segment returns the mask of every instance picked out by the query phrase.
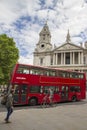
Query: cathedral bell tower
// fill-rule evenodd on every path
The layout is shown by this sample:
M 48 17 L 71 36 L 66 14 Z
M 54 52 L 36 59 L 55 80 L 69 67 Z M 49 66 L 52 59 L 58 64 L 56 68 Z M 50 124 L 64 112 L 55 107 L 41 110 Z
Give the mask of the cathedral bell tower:
M 36 65 L 41 65 L 46 66 L 45 63 L 47 63 L 47 58 L 49 62 L 49 58 L 50 58 L 48 55 L 52 49 L 51 38 L 51 36 L 48 25 L 47 26 L 47 22 L 46 22 L 41 31 L 39 34 L 39 40 L 37 44 L 36 45 L 34 52 L 34 58 L 33 62 L 34 60 L 33 64 Z
M 70 35 L 69 30 L 68 28 L 68 32 L 66 38 L 66 43 L 71 43 Z
M 37 44 L 36 43 L 36 47 L 35 52 L 41 52 L 48 51 L 52 49 L 51 40 L 51 36 L 48 25 L 47 24 L 46 22 L 40 33 L 39 34 L 39 40 Z

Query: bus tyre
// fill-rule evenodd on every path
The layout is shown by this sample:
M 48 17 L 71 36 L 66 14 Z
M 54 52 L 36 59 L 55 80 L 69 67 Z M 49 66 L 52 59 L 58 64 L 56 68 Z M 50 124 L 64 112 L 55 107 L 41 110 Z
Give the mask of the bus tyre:
M 29 101 L 29 105 L 32 106 L 38 105 L 37 104 L 37 99 L 35 98 L 31 98 Z
M 72 98 L 72 102 L 76 102 L 77 100 L 76 96 L 73 96 Z

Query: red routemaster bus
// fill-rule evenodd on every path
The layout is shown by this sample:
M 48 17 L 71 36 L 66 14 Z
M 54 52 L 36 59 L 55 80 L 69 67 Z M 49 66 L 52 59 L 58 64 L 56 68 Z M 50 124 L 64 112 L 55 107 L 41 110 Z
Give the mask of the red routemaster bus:
M 41 104 L 44 97 L 44 93 L 48 92 L 49 87 L 50 88 L 53 89 L 54 94 L 53 99 L 53 101 L 57 103 L 57 102 L 72 101 L 76 101 L 87 98 L 86 97 L 86 78 L 85 73 L 76 72 L 72 71 L 56 69 L 44 67 L 30 65 L 20 64 L 16 64 L 12 73 L 10 83 L 11 84 L 13 89 L 14 89 L 14 100 L 15 100 L 14 104 L 17 105 L 27 104 L 32 105 Z

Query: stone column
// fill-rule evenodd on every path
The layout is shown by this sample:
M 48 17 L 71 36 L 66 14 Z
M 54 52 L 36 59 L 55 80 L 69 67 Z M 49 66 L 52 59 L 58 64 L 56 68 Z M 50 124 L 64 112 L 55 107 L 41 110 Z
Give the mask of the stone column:
M 57 65 L 58 63 L 58 52 L 57 54 Z
M 83 58 L 84 60 L 83 53 L 83 52 L 81 52 L 81 64 L 83 64 Z
M 63 53 L 61 53 L 61 66 L 63 63 Z
M 56 59 L 56 62 L 55 62 L 57 66 L 57 52 L 55 55 Z
M 55 54 L 55 66 L 56 64 L 56 52 Z
M 75 62 L 74 63 L 75 60 L 74 55 L 75 57 L 74 51 L 73 53 L 73 65 Z
M 64 66 L 65 64 L 65 51 L 64 53 Z
M 81 59 L 80 54 L 80 52 L 78 52 L 78 64 L 81 64 L 80 59 Z
M 62 52 L 62 64 L 64 64 L 64 54 Z
M 70 64 L 72 64 L 72 52 L 70 52 Z
M 55 65 L 55 54 L 54 52 L 53 59 L 53 65 Z

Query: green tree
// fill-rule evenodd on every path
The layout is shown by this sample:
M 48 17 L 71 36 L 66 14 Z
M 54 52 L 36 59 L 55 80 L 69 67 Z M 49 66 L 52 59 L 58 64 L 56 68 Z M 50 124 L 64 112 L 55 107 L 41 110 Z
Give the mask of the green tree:
M 0 80 L 4 78 L 4 75 L 3 75 L 1 67 L 0 68 Z
M 0 85 L 2 83 L 3 84 L 7 84 L 9 81 L 10 76 L 13 66 L 17 63 L 19 56 L 19 51 L 17 47 L 16 48 L 16 43 L 12 40 L 14 39 L 9 37 L 5 34 L 1 34 L 3 35 L 0 35 Z

